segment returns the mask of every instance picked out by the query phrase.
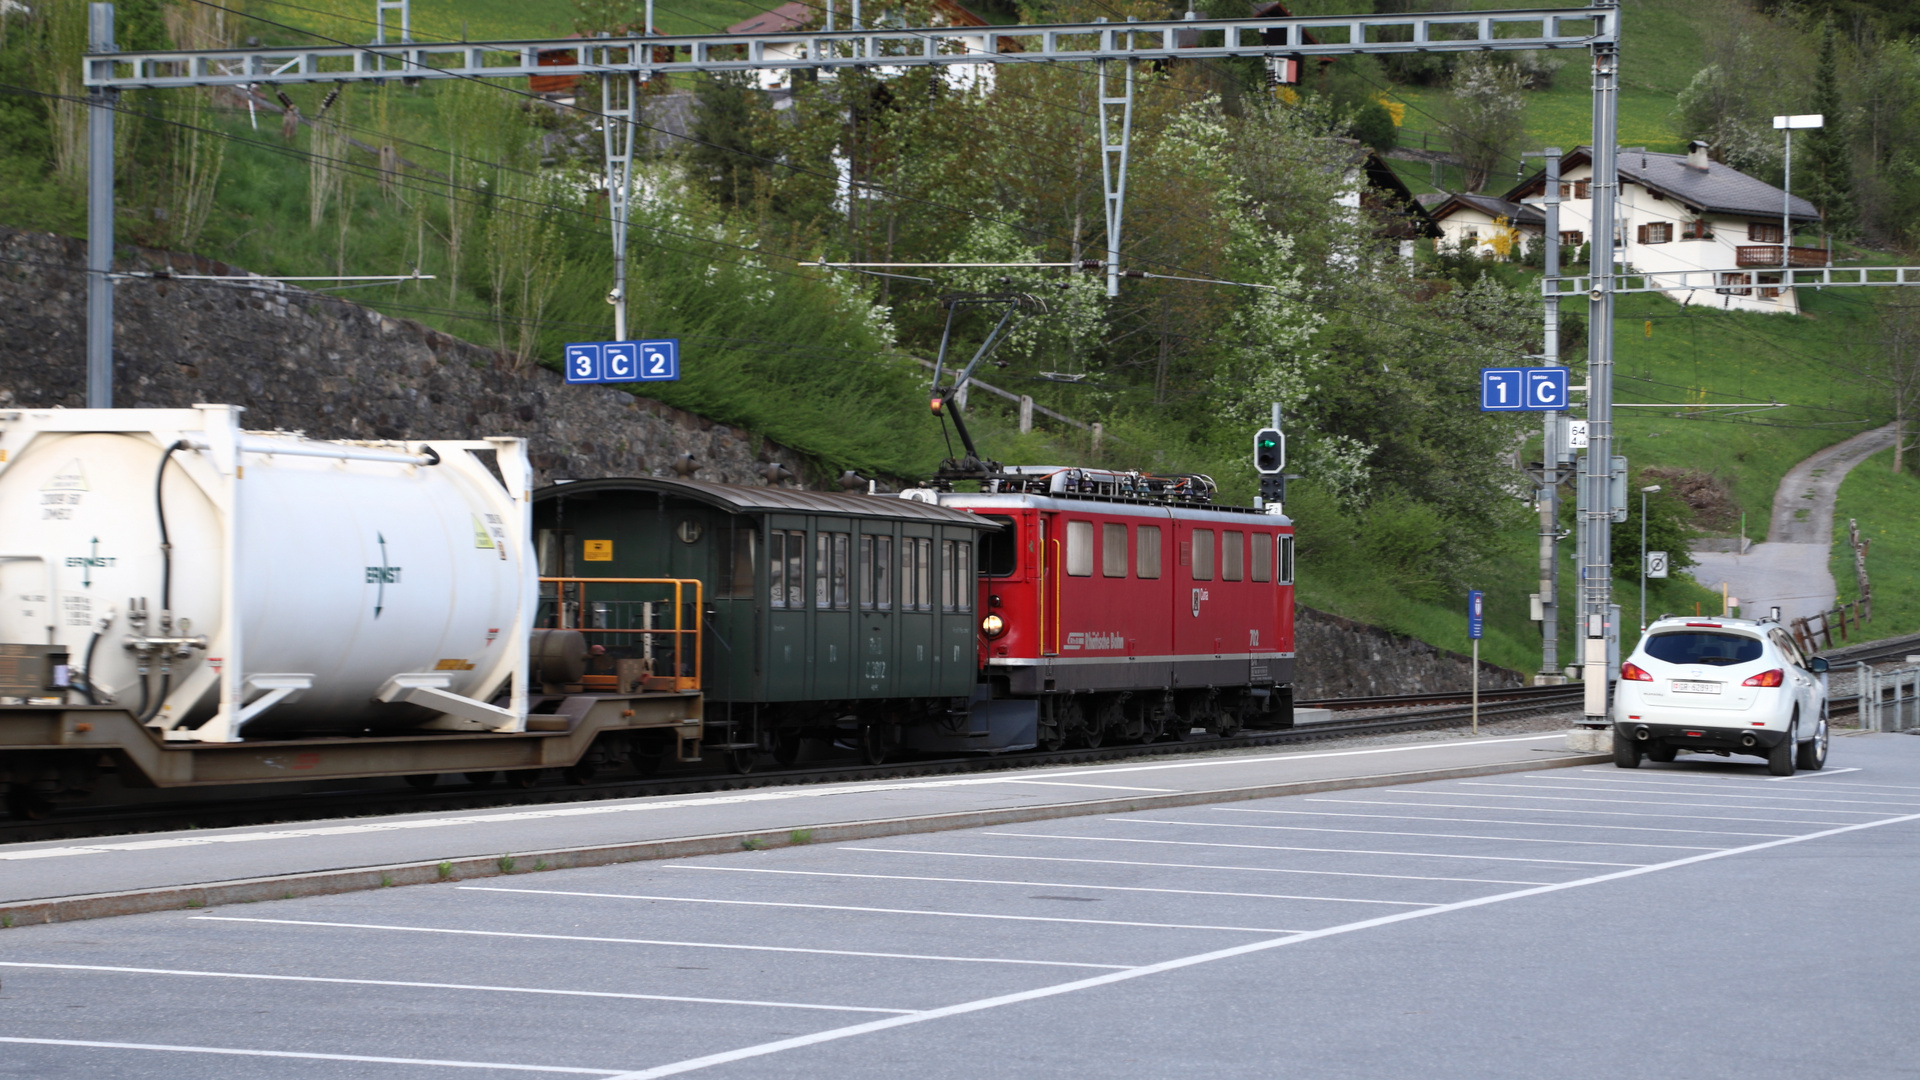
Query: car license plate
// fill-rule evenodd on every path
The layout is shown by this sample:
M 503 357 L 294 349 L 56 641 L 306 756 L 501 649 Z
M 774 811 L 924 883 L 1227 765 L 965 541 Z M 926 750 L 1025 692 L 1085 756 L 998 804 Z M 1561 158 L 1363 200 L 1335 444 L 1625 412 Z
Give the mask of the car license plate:
M 1717 695 L 1721 693 L 1723 684 L 1716 682 L 1677 681 L 1672 682 L 1672 691 L 1676 693 L 1703 694 Z

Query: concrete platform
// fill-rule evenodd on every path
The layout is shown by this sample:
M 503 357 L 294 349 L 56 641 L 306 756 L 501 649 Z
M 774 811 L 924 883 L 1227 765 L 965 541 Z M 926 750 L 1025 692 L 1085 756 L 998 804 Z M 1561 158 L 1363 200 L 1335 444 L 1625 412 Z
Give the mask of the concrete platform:
M 956 777 L 754 789 L 736 793 L 659 797 L 311 822 L 284 827 L 250 827 L 151 834 L 84 842 L 54 841 L 0 846 L 0 925 L 26 924 L 355 891 L 362 889 L 802 844 L 979 827 L 994 824 L 1193 805 L 1591 763 L 1597 758 L 1567 751 L 1563 734 L 1554 733 L 1301 752 L 1243 751 L 1085 767 L 1022 768 Z

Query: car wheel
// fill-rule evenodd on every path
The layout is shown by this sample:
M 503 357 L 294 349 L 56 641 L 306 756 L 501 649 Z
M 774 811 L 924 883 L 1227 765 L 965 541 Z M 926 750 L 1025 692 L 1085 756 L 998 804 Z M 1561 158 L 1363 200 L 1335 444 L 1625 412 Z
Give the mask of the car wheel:
M 1620 768 L 1632 769 L 1639 767 L 1642 751 L 1638 743 L 1616 731 L 1613 736 L 1613 753 L 1615 765 Z
M 1787 738 L 1772 750 L 1768 757 L 1769 770 L 1773 776 L 1792 776 L 1795 772 L 1795 753 L 1797 745 L 1797 717 L 1791 722 Z
M 1823 768 L 1827 758 L 1829 749 L 1829 734 L 1827 721 L 1823 718 L 1817 723 L 1815 736 L 1798 747 L 1796 758 L 1796 767 L 1809 771 L 1817 771 Z
M 1678 753 L 1677 749 L 1669 746 L 1652 746 L 1646 752 L 1649 760 L 1661 763 L 1669 763 L 1675 761 Z

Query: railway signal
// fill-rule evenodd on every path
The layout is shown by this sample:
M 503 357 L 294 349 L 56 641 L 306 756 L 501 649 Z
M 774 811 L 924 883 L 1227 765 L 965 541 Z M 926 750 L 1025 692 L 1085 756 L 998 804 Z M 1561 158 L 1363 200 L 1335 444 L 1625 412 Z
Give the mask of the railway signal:
M 1254 464 L 1260 479 L 1260 493 L 1263 506 L 1284 504 L 1286 451 L 1285 436 L 1280 429 L 1280 410 L 1275 404 L 1272 426 L 1261 429 L 1254 435 Z

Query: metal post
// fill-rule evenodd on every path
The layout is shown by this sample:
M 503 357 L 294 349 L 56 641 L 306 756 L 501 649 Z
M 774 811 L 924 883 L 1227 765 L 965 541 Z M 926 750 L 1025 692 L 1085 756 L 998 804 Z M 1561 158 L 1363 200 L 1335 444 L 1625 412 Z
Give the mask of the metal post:
M 1134 62 L 1126 61 L 1121 93 L 1116 96 L 1109 91 L 1109 61 L 1101 60 L 1099 64 L 1100 136 L 1107 233 L 1107 296 L 1118 297 L 1121 271 L 1119 247 L 1121 236 L 1135 81 Z M 1102 30 L 1103 46 L 1111 50 L 1117 50 L 1119 32 Z M 1119 130 L 1117 143 L 1111 133 L 1116 121 Z M 1127 33 L 1127 48 L 1132 46 L 1132 35 Z
M 1540 682 L 1557 685 L 1562 679 L 1558 654 L 1557 598 L 1558 592 L 1558 568 L 1557 559 L 1559 486 L 1566 438 L 1564 418 L 1560 412 L 1543 412 L 1543 431 L 1540 518 L 1540 590 L 1542 610 L 1542 654 Z M 1545 152 L 1545 215 L 1544 276 L 1550 283 L 1559 276 L 1560 147 L 1546 147 Z M 1543 363 L 1547 366 L 1564 366 L 1559 354 L 1559 301 L 1556 293 L 1550 292 L 1544 302 Z
M 1639 576 L 1640 604 L 1640 620 L 1639 625 L 1640 633 L 1644 636 L 1647 627 L 1645 594 L 1647 577 L 1647 499 L 1649 489 L 1643 488 L 1641 492 L 1642 500 L 1640 551 L 1640 572 Z
M 87 408 L 111 408 L 113 404 L 113 280 L 111 276 L 115 228 L 114 156 L 117 91 L 95 88 L 89 92 L 88 208 Z M 89 4 L 89 52 L 96 54 L 118 52 L 115 42 L 115 8 L 110 2 Z
M 1480 639 L 1475 637 L 1472 642 L 1472 673 L 1471 710 L 1472 732 L 1473 736 L 1477 737 L 1479 728 L 1479 661 Z
M 395 10 L 400 13 L 400 42 L 405 43 L 412 43 L 410 27 L 410 0 L 376 0 L 375 44 L 387 44 L 385 16 L 388 11 Z
M 1617 168 L 1618 40 L 1610 36 L 1593 46 L 1593 224 L 1590 308 L 1588 399 L 1589 446 L 1579 482 L 1584 495 L 1581 526 L 1585 544 L 1580 583 L 1583 641 L 1584 727 L 1604 728 L 1608 722 L 1607 624 L 1611 602 L 1610 550 L 1612 445 L 1611 433 L 1616 209 L 1619 187 Z M 1617 3 L 1607 3 L 1615 10 L 1609 20 L 1618 23 Z
M 606 160 L 606 180 L 609 200 L 608 209 L 614 260 L 614 285 L 607 298 L 614 308 L 614 341 L 628 341 L 626 280 L 627 264 L 627 235 L 630 206 L 635 110 L 638 104 L 636 76 L 628 71 L 602 76 L 602 122 Z
M 1790 270 L 1791 208 L 1790 197 L 1791 181 L 1791 135 L 1792 127 L 1783 128 L 1785 140 L 1784 149 L 1783 203 L 1782 260 L 1783 271 Z M 1789 276 L 1783 272 L 1782 282 L 1790 281 Z M 1758 285 L 1757 274 L 1753 284 Z M 1753 295 L 1759 296 L 1757 287 Z

